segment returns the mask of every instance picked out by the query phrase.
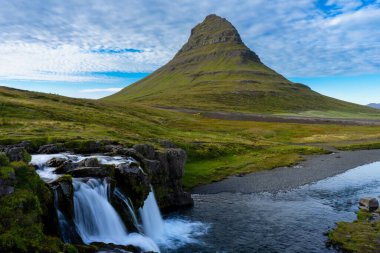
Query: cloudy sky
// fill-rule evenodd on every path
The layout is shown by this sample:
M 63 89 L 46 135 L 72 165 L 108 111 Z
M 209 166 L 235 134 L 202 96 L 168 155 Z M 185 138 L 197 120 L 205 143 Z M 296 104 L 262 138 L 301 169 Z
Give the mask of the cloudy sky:
M 321 93 L 362 104 L 380 101 L 380 0 L 299 0 L 295 1 L 277 0 L 252 0 L 248 1 L 232 0 L 177 0 L 5 0 L 0 0 L 0 85 L 60 94 L 77 97 L 96 98 L 111 94 L 147 75 L 171 59 L 188 38 L 190 29 L 211 13 L 225 17 L 235 25 L 247 45 L 258 54 L 264 63 L 294 81 L 305 83 Z

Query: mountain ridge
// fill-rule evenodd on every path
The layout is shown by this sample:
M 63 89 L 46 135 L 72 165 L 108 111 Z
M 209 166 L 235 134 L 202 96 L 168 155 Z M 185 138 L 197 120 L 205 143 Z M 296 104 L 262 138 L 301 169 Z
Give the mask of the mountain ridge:
M 102 100 L 123 103 L 135 102 L 153 106 L 166 106 L 193 109 L 248 112 L 261 113 L 299 113 L 305 111 L 338 111 L 373 112 L 372 109 L 321 95 L 302 84 L 293 83 L 261 62 L 259 56 L 245 45 L 236 29 L 228 20 L 213 14 L 206 17 L 204 21 L 194 27 L 188 40 L 169 62 L 145 78 L 125 88 L 119 92 Z

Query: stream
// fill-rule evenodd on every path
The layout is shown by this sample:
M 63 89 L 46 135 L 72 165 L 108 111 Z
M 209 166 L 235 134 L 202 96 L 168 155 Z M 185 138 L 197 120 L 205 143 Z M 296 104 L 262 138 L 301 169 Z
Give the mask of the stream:
M 226 193 L 193 195 L 195 203 L 194 208 L 170 214 L 162 217 L 155 200 L 153 188 L 142 207 L 133 219 L 138 223 L 141 233 L 129 233 L 121 223 L 120 218 L 108 201 L 109 188 L 106 182 L 99 179 L 82 180 L 74 179 L 73 183 L 74 187 L 75 219 L 76 228 L 85 243 L 96 241 L 119 243 L 130 243 L 146 250 L 183 253 L 194 252 L 296 252 L 336 252 L 335 248 L 326 248 L 327 237 L 325 233 L 334 227 L 337 221 L 351 221 L 355 219 L 359 198 L 367 196 L 380 197 L 380 161 L 370 164 L 358 167 L 336 176 L 329 178 L 289 191 L 274 193 L 256 193 L 252 194 Z M 51 158 L 66 154 L 33 156 L 32 163 L 39 166 L 38 174 L 45 180 L 51 180 L 57 177 L 52 168 L 42 166 Z M 110 157 L 98 156 L 99 162 L 111 164 L 126 162 L 120 157 Z M 74 156 L 70 159 L 78 161 L 84 157 Z

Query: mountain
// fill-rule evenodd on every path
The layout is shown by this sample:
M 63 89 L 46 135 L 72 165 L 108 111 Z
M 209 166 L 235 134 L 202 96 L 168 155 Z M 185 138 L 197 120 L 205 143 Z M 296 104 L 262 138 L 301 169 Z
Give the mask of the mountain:
M 296 113 L 306 111 L 332 111 L 355 112 L 374 112 L 371 108 L 345 102 L 318 94 L 303 84 L 293 83 L 263 64 L 258 56 L 245 45 L 235 27 L 227 20 L 215 15 L 208 15 L 204 21 L 193 28 L 187 43 L 181 48 L 171 61 L 145 78 L 104 99 L 108 101 L 115 101 L 132 103 L 136 102 L 158 107 L 169 107 L 208 110 L 233 111 L 263 113 Z
M 377 109 L 380 109 L 380 103 L 371 103 L 366 106 Z

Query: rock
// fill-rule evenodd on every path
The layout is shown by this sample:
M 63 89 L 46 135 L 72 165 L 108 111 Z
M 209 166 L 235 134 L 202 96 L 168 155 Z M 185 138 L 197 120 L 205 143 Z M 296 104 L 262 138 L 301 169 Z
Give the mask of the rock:
M 11 194 L 14 192 L 14 184 L 13 180 L 8 180 L 0 179 L 0 197 Z
M 72 183 L 72 179 L 70 175 L 65 175 L 52 182 L 51 185 L 54 191 L 54 194 L 56 194 L 56 202 L 55 204 L 58 209 L 64 214 L 67 219 L 72 219 L 73 217 L 73 199 L 74 191 Z
M 122 154 L 123 150 L 123 146 L 121 145 L 116 145 L 108 144 L 110 145 L 105 145 L 104 149 L 106 153 L 107 152 L 115 155 Z
M 65 174 L 74 169 L 77 168 L 78 165 L 69 160 L 68 161 L 64 161 L 61 165 L 59 165 L 55 171 L 56 174 Z
M 126 157 L 131 157 L 137 161 L 137 162 L 142 163 L 143 160 L 145 159 L 143 155 L 136 151 L 135 149 L 131 148 L 126 148 L 122 151 L 121 155 L 128 156 Z
M 374 211 L 379 208 L 379 203 L 377 199 L 376 198 L 368 197 L 364 197 L 366 198 L 361 198 L 359 201 L 359 205 L 360 209 L 363 209 L 371 212 Z
M 100 166 L 99 162 L 97 158 L 86 158 L 78 163 L 78 167 L 98 167 Z
M 64 164 L 67 160 L 64 158 L 57 158 L 55 157 L 51 159 L 45 164 L 49 167 L 53 167 L 55 168 L 59 167 Z
M 42 154 L 55 154 L 63 151 L 63 145 L 61 144 L 47 144 L 42 146 L 38 149 L 37 153 Z
M 155 151 L 154 146 L 153 146 L 149 144 L 137 144 L 132 147 L 132 148 L 136 150 L 136 151 L 142 155 L 147 159 L 149 159 L 153 160 L 155 157 Z
M 177 146 L 173 143 L 167 140 L 159 140 L 159 143 L 162 147 L 167 148 L 177 148 Z
M 169 194 L 168 200 L 171 208 L 185 208 L 190 207 L 194 205 L 194 202 L 192 198 L 190 193 L 185 192 L 182 192 L 174 194 Z
M 26 150 L 24 148 L 20 147 L 10 147 L 5 150 L 5 152 L 11 162 L 16 161 L 26 161 L 28 160 L 26 156 L 28 156 L 28 154 Z
M 158 160 L 154 160 L 144 159 L 142 162 L 143 167 L 143 171 L 149 175 L 152 182 L 154 181 L 157 182 L 164 182 L 167 180 L 160 180 L 162 179 L 166 179 L 167 173 L 165 173 L 165 168 L 163 168 Z
M 131 199 L 134 204 L 135 208 L 137 209 L 142 206 L 147 196 L 150 191 L 150 182 L 147 174 L 139 167 L 135 166 L 131 166 L 127 164 L 120 164 L 116 166 L 115 173 L 116 184 L 119 189 L 123 192 L 125 196 L 127 196 Z
M 69 171 L 67 173 L 73 176 L 74 177 L 108 177 L 112 175 L 113 173 L 113 166 L 104 166 L 100 167 L 79 167 Z
M 65 175 L 50 184 L 54 192 L 55 197 L 54 204 L 55 208 L 59 208 L 58 209 L 65 220 L 65 222 L 61 225 L 65 228 L 60 230 L 60 235 L 66 242 L 82 244 L 83 243 L 75 228 L 75 225 L 73 221 L 74 215 L 74 199 L 73 201 L 74 193 L 74 189 L 72 183 L 72 179 L 70 175 Z
M 169 171 L 169 176 L 174 179 L 180 179 L 183 177 L 185 164 L 186 162 L 187 156 L 185 151 L 181 149 L 168 149 L 166 150 L 167 154 L 167 158 Z

